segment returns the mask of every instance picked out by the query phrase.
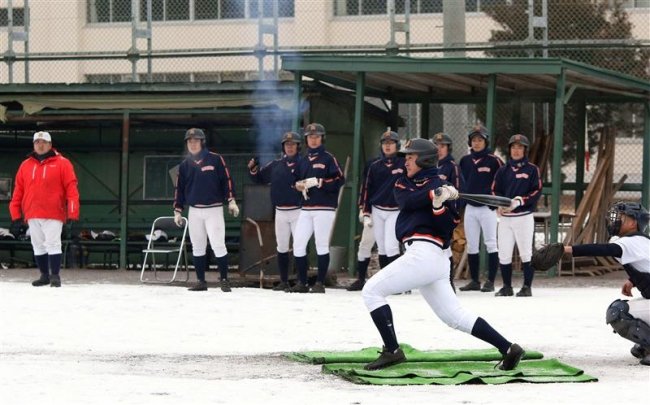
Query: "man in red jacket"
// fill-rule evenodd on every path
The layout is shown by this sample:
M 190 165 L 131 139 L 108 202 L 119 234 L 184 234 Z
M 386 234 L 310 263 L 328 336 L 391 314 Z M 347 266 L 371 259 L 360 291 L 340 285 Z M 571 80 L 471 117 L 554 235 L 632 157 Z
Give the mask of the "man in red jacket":
M 72 164 L 52 147 L 51 135 L 47 132 L 39 131 L 33 135 L 33 151 L 22 163 L 16 175 L 14 192 L 9 207 L 12 221 L 22 220 L 28 223 L 30 235 L 36 262 L 41 273 L 40 278 L 32 282 L 32 286 L 43 286 L 60 287 L 61 247 L 61 231 L 66 220 L 79 220 L 79 195 L 77 187 L 77 179 Z

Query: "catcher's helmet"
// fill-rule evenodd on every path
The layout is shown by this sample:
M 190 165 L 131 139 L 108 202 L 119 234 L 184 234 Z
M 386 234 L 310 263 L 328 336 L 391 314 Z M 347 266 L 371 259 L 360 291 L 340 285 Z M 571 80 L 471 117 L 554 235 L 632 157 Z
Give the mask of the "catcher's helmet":
M 635 219 L 637 223 L 637 229 L 639 232 L 646 233 L 649 221 L 650 221 L 650 214 L 640 203 L 632 202 L 628 202 L 620 201 L 622 202 L 617 202 L 609 209 L 608 216 L 608 223 L 607 230 L 611 236 L 616 236 L 620 232 L 621 222 L 621 214 L 624 214 Z
M 204 142 L 206 138 L 205 134 L 203 130 L 198 128 L 191 128 L 186 131 L 184 139 L 185 143 L 188 139 L 193 138 L 198 139 Z
M 530 145 L 529 141 L 527 137 L 521 134 L 515 134 L 510 137 L 508 144 L 509 148 L 512 144 L 516 143 L 520 144 L 528 149 Z
M 324 140 L 326 133 L 325 129 L 323 125 L 318 123 L 312 123 L 307 125 L 304 129 L 304 136 L 306 137 L 310 135 L 320 135 Z
M 400 155 L 413 154 L 417 154 L 416 164 L 423 169 L 434 167 L 437 165 L 438 159 L 438 149 L 436 145 L 428 139 L 419 138 L 415 138 L 407 141 L 404 145 L 398 152 Z
M 470 131 L 468 134 L 468 146 L 472 147 L 471 146 L 471 141 L 474 136 L 479 136 L 483 138 L 486 142 L 487 143 L 489 139 L 489 134 L 487 130 L 488 129 L 481 125 L 475 125 Z

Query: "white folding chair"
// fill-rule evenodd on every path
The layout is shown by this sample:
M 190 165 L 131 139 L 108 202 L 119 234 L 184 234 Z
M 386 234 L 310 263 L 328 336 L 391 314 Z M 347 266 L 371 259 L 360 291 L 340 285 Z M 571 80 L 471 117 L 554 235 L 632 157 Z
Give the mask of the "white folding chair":
M 171 283 L 175 281 L 181 261 L 182 256 L 184 259 L 184 267 L 186 276 L 184 281 L 187 282 L 189 277 L 187 253 L 185 240 L 187 235 L 188 223 L 187 218 L 183 217 L 183 225 L 179 227 L 174 221 L 174 217 L 159 217 L 155 219 L 152 225 L 148 240 L 147 248 L 142 250 L 144 256 L 140 278 L 140 281 L 144 283 Z M 165 254 L 165 263 L 168 263 L 169 255 L 176 254 L 176 261 L 173 273 L 170 279 L 162 280 L 158 278 L 158 266 L 156 263 L 156 254 Z M 149 257 L 151 255 L 151 263 L 150 268 L 153 272 L 153 279 L 149 279 L 145 278 L 145 272 L 147 269 Z M 155 240 L 157 235 L 153 234 L 157 231 L 164 231 L 167 235 L 167 240 Z

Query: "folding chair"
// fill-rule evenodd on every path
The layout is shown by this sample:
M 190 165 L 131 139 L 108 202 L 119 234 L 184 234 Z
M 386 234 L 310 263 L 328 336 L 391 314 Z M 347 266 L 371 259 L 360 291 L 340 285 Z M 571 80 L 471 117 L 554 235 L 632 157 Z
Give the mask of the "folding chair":
M 182 256 L 184 259 L 184 266 L 186 275 L 185 282 L 189 280 L 187 252 L 185 243 L 188 226 L 187 218 L 183 217 L 183 226 L 179 227 L 174 221 L 174 217 L 159 217 L 154 220 L 148 239 L 147 248 L 142 250 L 144 256 L 140 278 L 140 281 L 144 283 L 171 283 L 175 281 Z M 156 254 L 165 254 L 165 263 L 168 263 L 169 254 L 177 254 L 176 261 L 173 274 L 169 280 L 160 280 L 158 277 L 158 266 L 156 263 Z M 151 258 L 152 263 L 150 267 L 153 271 L 153 279 L 149 280 L 144 277 L 147 268 L 149 255 Z M 156 240 L 155 231 L 164 231 L 168 236 L 167 240 Z

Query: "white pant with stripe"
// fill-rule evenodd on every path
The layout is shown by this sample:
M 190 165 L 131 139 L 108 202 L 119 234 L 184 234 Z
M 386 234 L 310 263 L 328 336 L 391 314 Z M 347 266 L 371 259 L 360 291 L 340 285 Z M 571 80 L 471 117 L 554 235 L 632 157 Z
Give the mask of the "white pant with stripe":
M 294 246 L 294 257 L 302 257 L 307 255 L 307 246 L 312 234 L 314 234 L 317 253 L 319 255 L 329 254 L 329 245 L 331 232 L 334 224 L 335 215 L 335 211 L 331 210 L 309 210 L 301 209 L 295 233 Z
M 471 205 L 467 205 L 465 210 L 464 219 L 464 226 L 466 237 L 468 254 L 478 254 L 481 231 L 483 232 L 483 239 L 488 253 L 493 253 L 498 251 L 497 242 L 497 216 L 495 211 L 486 206 L 476 207 Z
M 276 208 L 275 213 L 275 232 L 276 236 L 277 252 L 282 253 L 288 252 L 290 248 L 290 240 L 292 236 L 295 242 L 295 232 L 301 210 L 298 208 L 290 210 L 280 210 Z
M 216 257 L 222 257 L 228 254 L 225 243 L 225 223 L 224 219 L 223 206 L 202 208 L 189 207 L 188 220 L 189 235 L 192 243 L 192 252 L 194 256 L 205 256 L 208 239 Z
M 372 209 L 372 218 L 374 234 L 378 249 L 378 254 L 390 257 L 400 254 L 399 243 L 395 234 L 395 229 L 397 218 L 399 214 L 399 210 L 386 210 L 373 206 Z
M 532 255 L 532 248 L 534 233 L 534 218 L 532 213 L 519 216 L 500 216 L 498 227 L 498 237 L 499 263 L 506 265 L 512 263 L 513 250 L 516 243 L 522 262 L 530 262 Z

